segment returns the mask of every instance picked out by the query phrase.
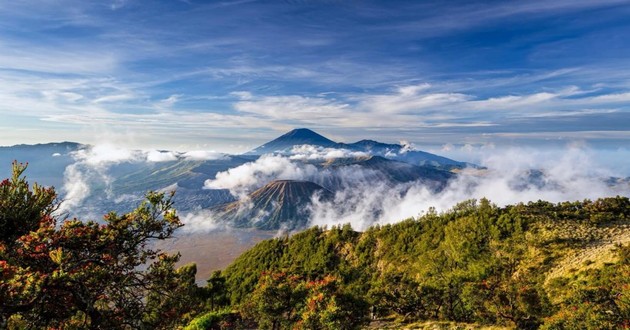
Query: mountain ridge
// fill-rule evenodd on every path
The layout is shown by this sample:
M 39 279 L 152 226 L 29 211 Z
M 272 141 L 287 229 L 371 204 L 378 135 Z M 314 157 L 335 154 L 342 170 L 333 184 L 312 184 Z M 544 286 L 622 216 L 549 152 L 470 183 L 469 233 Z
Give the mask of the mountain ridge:
M 289 230 L 302 229 L 306 226 L 310 217 L 309 205 L 312 197 L 317 193 L 321 199 L 330 199 L 334 195 L 331 191 L 311 181 L 293 180 L 275 180 L 250 193 L 245 199 L 217 206 L 211 209 L 222 222 L 226 222 L 236 227 L 254 227 L 258 229 L 270 230 L 285 229 Z
M 406 162 L 416 165 L 424 166 L 443 167 L 449 169 L 455 168 L 478 167 L 477 165 L 458 161 L 423 151 L 417 150 L 410 150 L 404 145 L 384 143 L 369 139 L 365 139 L 352 143 L 335 142 L 307 128 L 299 128 L 290 131 L 277 138 L 258 147 L 244 154 L 245 155 L 261 155 L 267 153 L 288 153 L 293 147 L 301 145 L 311 145 L 326 148 L 344 149 L 352 151 L 365 152 L 373 155 Z
M 298 128 L 290 131 L 244 154 L 254 154 L 258 155 L 266 153 L 271 153 L 284 150 L 292 147 L 296 145 L 313 145 L 325 147 L 334 147 L 339 144 L 307 128 Z

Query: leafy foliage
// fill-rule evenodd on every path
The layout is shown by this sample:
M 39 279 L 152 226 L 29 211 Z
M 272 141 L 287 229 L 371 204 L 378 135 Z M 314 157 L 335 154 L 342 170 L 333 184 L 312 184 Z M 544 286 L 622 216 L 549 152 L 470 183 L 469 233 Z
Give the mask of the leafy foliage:
M 106 215 L 102 223 L 73 219 L 60 222 L 53 213 L 57 208 L 55 190 L 34 185 L 32 191 L 22 175 L 27 166 L 14 163 L 13 178 L 2 182 L 0 186 L 0 271 L 0 328 L 15 324 L 26 324 L 30 327 L 45 328 L 80 328 L 103 329 L 157 327 L 171 328 L 192 307 L 190 301 L 198 289 L 194 283 L 195 267 L 174 270 L 178 256 L 170 256 L 151 248 L 150 241 L 167 239 L 182 225 L 172 207 L 171 196 L 167 197 L 160 193 L 149 193 L 146 200 L 134 211 L 124 215 L 113 213 Z
M 340 306 L 341 297 L 351 297 L 354 301 L 345 307 L 361 318 L 395 317 L 402 322 L 437 320 L 501 325 L 525 329 L 619 328 L 628 327 L 630 316 L 628 312 L 630 271 L 627 266 L 630 247 L 619 247 L 617 261 L 606 264 L 602 268 L 566 270 L 562 273 L 556 274 L 566 256 L 588 249 L 595 242 L 607 239 L 607 233 L 628 228 L 629 200 L 623 196 L 594 201 L 570 202 L 555 204 L 541 201 L 499 208 L 486 200 L 463 202 L 442 215 L 432 211 L 416 219 L 409 219 L 393 225 L 376 226 L 363 233 L 354 232 L 347 226 L 328 229 L 312 228 L 293 236 L 264 241 L 245 253 L 222 273 L 233 306 L 250 306 L 269 294 L 269 274 L 285 274 L 271 282 L 274 288 L 289 287 L 307 298 L 291 306 L 292 310 L 304 310 L 301 317 L 284 309 L 285 319 L 280 328 L 300 327 L 330 329 L 352 327 L 333 323 L 326 315 Z M 269 310 L 263 313 L 249 315 L 260 324 L 270 325 L 263 319 L 274 313 Z M 295 278 L 321 284 L 302 287 Z

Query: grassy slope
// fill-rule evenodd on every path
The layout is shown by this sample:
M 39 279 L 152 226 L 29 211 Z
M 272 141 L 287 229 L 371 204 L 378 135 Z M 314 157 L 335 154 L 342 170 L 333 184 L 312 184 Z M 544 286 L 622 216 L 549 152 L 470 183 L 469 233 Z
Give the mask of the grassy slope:
M 594 201 L 554 204 L 543 202 L 523 204 L 499 208 L 484 202 L 479 205 L 472 202 L 463 203 L 445 214 L 430 214 L 418 219 L 410 219 L 397 224 L 371 228 L 363 233 L 356 233 L 347 228 L 336 228 L 326 231 L 314 228 L 287 238 L 264 241 L 242 255 L 224 271 L 234 304 L 244 301 L 255 285 L 261 272 L 268 270 L 283 270 L 315 277 L 325 274 L 335 274 L 341 277 L 347 290 L 364 297 L 374 305 L 382 303 L 373 294 L 382 285 L 385 291 L 396 289 L 389 286 L 401 279 L 409 279 L 415 288 L 422 286 L 441 288 L 457 287 L 451 292 L 464 301 L 460 305 L 470 304 L 475 295 L 464 297 L 467 288 L 494 280 L 516 286 L 522 280 L 539 287 L 551 303 L 550 312 L 557 310 L 570 297 L 569 286 L 583 278 L 577 275 L 590 268 L 609 267 L 615 260 L 613 251 L 616 243 L 627 243 L 630 237 L 629 228 L 630 203 L 627 198 L 618 197 Z M 469 312 L 464 306 L 450 315 L 442 310 L 435 314 L 440 319 L 459 318 L 473 320 L 479 317 L 478 311 Z M 501 312 L 490 309 L 484 319 L 507 325 L 515 324 L 498 317 Z M 553 278 L 567 278 L 564 288 L 550 287 Z M 398 315 L 406 320 L 409 315 Z

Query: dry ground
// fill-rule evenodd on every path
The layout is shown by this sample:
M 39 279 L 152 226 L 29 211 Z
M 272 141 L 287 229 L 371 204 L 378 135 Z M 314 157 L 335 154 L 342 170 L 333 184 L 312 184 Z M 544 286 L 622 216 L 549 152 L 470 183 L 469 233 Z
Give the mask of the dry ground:
M 581 247 L 573 249 L 567 253 L 565 257 L 558 262 L 547 274 L 547 281 L 557 277 L 568 275 L 577 271 L 593 268 L 597 268 L 601 267 L 606 263 L 615 261 L 615 255 L 613 250 L 618 243 L 624 245 L 630 243 L 630 224 L 616 224 L 614 225 L 589 229 L 590 233 L 594 239 Z M 575 232 L 574 235 L 579 236 L 580 232 Z
M 231 230 L 209 232 L 207 233 L 179 233 L 175 235 L 175 238 L 165 242 L 161 242 L 157 247 L 171 253 L 180 252 L 181 258 L 178 265 L 183 265 L 191 263 L 196 263 L 197 267 L 197 281 L 203 284 L 209 277 L 213 271 L 223 269 L 244 252 L 262 240 L 270 238 L 274 236 L 276 232 L 263 231 L 248 229 L 229 229 Z

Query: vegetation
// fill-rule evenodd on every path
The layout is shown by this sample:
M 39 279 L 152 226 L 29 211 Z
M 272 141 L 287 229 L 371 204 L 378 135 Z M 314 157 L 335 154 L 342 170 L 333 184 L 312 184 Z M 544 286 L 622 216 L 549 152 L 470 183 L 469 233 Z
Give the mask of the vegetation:
M 187 314 L 199 306 L 201 290 L 194 283 L 196 270 L 194 266 L 173 269 L 178 256 L 170 256 L 150 248 L 150 241 L 169 238 L 181 224 L 172 206 L 171 198 L 155 193 L 149 193 L 145 202 L 132 212 L 121 216 L 114 213 L 106 215 L 102 223 L 74 219 L 61 221 L 54 215 L 58 207 L 55 190 L 35 185 L 31 189 L 22 175 L 27 166 L 14 163 L 12 178 L 0 182 L 0 328 L 99 329 L 145 328 L 150 329 L 162 328 L 169 329 L 185 320 Z
M 0 328 L 21 329 L 218 329 L 251 328 L 276 329 L 336 329 L 413 327 L 424 328 L 614 329 L 630 329 L 630 199 L 619 197 L 554 204 L 543 201 L 499 207 L 486 200 L 463 202 L 447 212 L 439 214 L 435 211 L 391 225 L 373 227 L 362 233 L 356 232 L 348 225 L 326 229 L 315 227 L 291 236 L 263 241 L 242 255 L 225 270 L 213 273 L 203 289 L 194 284 L 196 266 L 190 265 L 175 269 L 178 257 L 151 250 L 150 241 L 168 238 L 181 225 L 168 196 L 152 193 L 135 211 L 121 216 L 110 212 L 101 223 L 72 219 L 61 222 L 55 215 L 57 205 L 55 191 L 35 185 L 31 189 L 22 176 L 25 167 L 15 163 L 13 177 L 0 183 Z
M 630 327 L 630 245 L 613 244 L 630 242 L 630 201 L 625 196 L 588 201 L 554 204 L 541 201 L 498 208 L 486 200 L 463 202 L 442 215 L 432 211 L 420 217 L 391 225 L 373 227 L 363 233 L 354 232 L 349 226 L 328 229 L 312 228 L 292 236 L 264 241 L 245 253 L 222 272 L 232 308 L 266 328 L 299 328 L 308 322 L 306 303 L 314 304 L 308 299 L 303 282 L 334 281 L 334 291 L 324 291 L 318 300 L 345 301 L 331 309 L 338 315 L 353 315 L 353 323 L 341 325 L 321 322 L 306 328 L 339 329 L 367 326 L 370 321 L 385 328 L 387 324 L 375 320 L 392 320 L 398 324 L 434 321 L 500 326 L 523 329 L 617 329 Z M 285 305 L 270 300 L 280 297 L 291 297 L 279 301 L 298 301 Z M 284 292 L 267 291 L 282 288 Z M 279 323 L 268 323 L 276 317 Z M 249 314 L 243 311 L 263 311 Z M 327 315 L 319 309 L 317 315 Z

